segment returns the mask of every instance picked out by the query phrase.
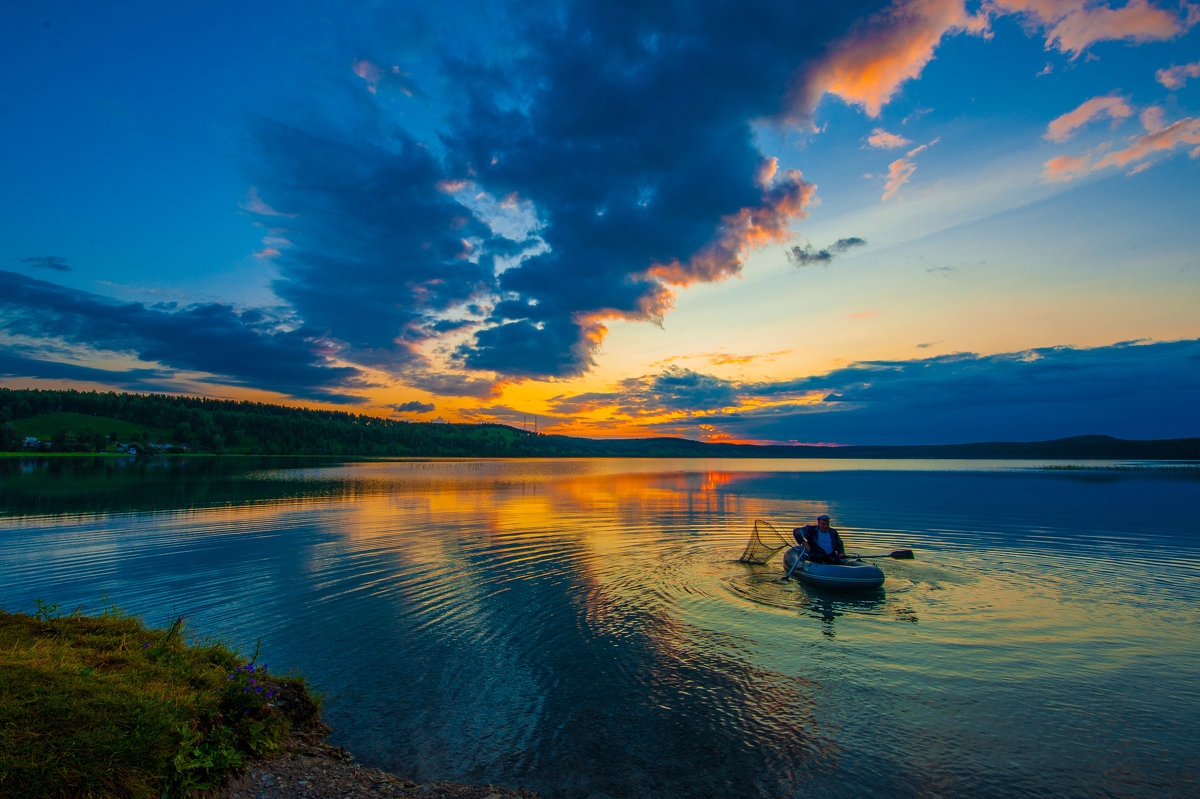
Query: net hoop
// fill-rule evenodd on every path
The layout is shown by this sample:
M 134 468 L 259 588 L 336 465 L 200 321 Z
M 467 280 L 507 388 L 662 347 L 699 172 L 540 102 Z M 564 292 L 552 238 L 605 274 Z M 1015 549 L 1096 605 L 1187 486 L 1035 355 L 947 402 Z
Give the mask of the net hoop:
M 745 549 L 737 562 L 758 565 L 766 564 L 772 557 L 782 550 L 795 544 L 786 538 L 768 522 L 761 520 L 755 520 L 753 530 Z

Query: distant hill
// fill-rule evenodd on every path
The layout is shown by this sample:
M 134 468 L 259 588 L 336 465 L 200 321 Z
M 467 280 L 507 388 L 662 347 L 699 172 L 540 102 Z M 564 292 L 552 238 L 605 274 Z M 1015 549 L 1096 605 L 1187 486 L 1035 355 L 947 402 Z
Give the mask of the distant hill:
M 1158 440 L 1124 440 L 1102 435 L 1092 435 L 1037 442 L 994 442 L 946 445 L 874 446 L 774 446 L 713 444 L 673 438 L 609 440 L 569 439 L 590 450 L 590 454 L 618 455 L 628 457 L 651 456 L 659 457 L 874 458 L 993 459 L 1200 460 L 1200 438 L 1189 438 Z
M 19 451 L 26 436 L 52 441 L 52 451 L 98 452 L 108 449 L 117 440 L 146 449 L 152 443 L 195 452 L 276 455 L 502 457 L 847 458 L 1199 460 L 1200 437 L 1136 442 L 1098 435 L 1035 442 L 994 442 L 970 444 L 901 446 L 765 446 L 703 443 L 681 438 L 596 439 L 536 434 L 501 424 L 451 424 L 390 420 L 338 411 L 300 409 L 268 404 L 165 395 L 0 388 L 0 451 Z
M 61 411 L 41 414 L 21 420 L 19 424 L 22 435 L 34 436 L 40 439 L 49 440 L 58 432 L 65 431 L 72 434 L 89 433 L 111 436 L 120 441 L 151 441 L 166 440 L 171 436 L 168 431 L 119 419 L 108 418 L 69 411 Z

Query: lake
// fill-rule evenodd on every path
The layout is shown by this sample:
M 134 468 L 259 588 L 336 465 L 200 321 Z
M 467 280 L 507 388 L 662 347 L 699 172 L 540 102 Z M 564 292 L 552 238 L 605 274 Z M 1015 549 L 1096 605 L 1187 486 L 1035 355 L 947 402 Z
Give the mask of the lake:
M 83 459 L 0 459 L 0 605 L 29 613 L 38 598 L 92 611 L 108 600 L 160 627 L 183 614 L 195 633 L 221 637 L 275 672 L 299 671 L 325 696 L 332 743 L 349 748 L 361 762 L 413 779 L 503 783 L 554 797 L 1087 797 L 1195 796 L 1200 789 L 1200 479 L 1192 469 L 1045 469 L 1046 464 L 990 461 L 700 460 L 433 460 L 330 463 L 222 458 L 139 461 Z M 758 518 L 785 532 L 828 512 L 852 553 L 877 554 L 912 548 L 915 560 L 876 560 L 887 575 L 883 590 L 856 597 L 782 581 L 781 557 L 762 567 L 736 562 Z

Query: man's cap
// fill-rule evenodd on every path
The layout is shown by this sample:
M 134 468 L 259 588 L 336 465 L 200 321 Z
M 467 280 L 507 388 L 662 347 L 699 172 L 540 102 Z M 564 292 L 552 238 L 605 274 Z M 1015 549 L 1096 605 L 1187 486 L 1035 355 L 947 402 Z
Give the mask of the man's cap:
M 817 521 L 823 520 L 827 520 L 827 521 L 831 518 L 827 515 L 822 514 L 817 517 Z

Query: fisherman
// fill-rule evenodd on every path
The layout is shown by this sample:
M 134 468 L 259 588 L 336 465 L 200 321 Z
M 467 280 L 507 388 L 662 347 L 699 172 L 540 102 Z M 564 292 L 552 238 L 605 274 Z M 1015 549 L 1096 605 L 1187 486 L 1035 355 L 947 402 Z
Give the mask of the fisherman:
M 808 560 L 814 563 L 825 564 L 840 564 L 846 556 L 843 543 L 836 529 L 830 527 L 830 516 L 822 514 L 817 517 L 816 523 L 793 529 L 793 534 Z

